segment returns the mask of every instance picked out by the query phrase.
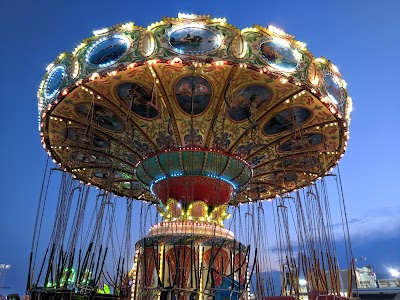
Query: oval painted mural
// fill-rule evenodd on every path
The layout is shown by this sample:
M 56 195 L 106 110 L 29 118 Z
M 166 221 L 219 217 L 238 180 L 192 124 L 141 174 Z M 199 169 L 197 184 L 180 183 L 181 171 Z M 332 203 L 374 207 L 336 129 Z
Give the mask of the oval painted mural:
M 54 97 L 58 94 L 59 90 L 65 75 L 65 68 L 62 66 L 55 66 L 51 71 L 48 76 L 47 75 L 46 82 L 44 88 L 44 96 L 46 99 L 50 99 Z
M 86 131 L 86 130 L 79 128 L 75 128 L 71 127 L 64 130 L 64 134 L 65 138 L 78 143 L 80 145 L 88 147 L 93 146 L 93 147 L 102 148 L 108 148 L 110 144 L 107 140 L 97 135 L 88 135 Z
M 129 47 L 129 43 L 128 39 L 122 36 L 117 35 L 111 36 L 104 39 L 101 39 L 94 44 L 89 50 L 87 56 L 86 54 L 86 59 L 88 63 L 94 66 L 101 67 L 105 67 L 113 64 L 121 58 L 127 51 Z
M 210 83 L 205 79 L 201 77 L 195 76 L 186 76 L 180 79 L 179 79 L 175 86 L 175 96 L 179 106 L 185 113 L 197 115 L 205 111 L 209 104 L 212 96 L 212 91 Z
M 228 111 L 230 118 L 235 121 L 242 121 L 248 118 L 260 108 L 264 104 L 269 101 L 272 97 L 272 92 L 268 87 L 257 85 L 252 85 L 244 88 L 239 91 L 233 98 L 231 103 L 231 107 Z
M 263 131 L 264 133 L 269 135 L 281 133 L 289 129 L 295 128 L 300 126 L 308 120 L 312 113 L 307 109 L 299 107 L 294 107 L 292 108 L 283 110 L 272 117 L 265 125 Z
M 202 54 L 216 50 L 220 47 L 220 38 L 218 33 L 210 29 L 199 27 L 190 27 L 190 26 L 174 30 L 173 28 L 167 35 L 168 44 L 173 50 L 180 53 L 197 54 Z
M 119 132 L 123 131 L 124 127 L 122 119 L 114 113 L 108 109 L 104 107 L 97 104 L 93 104 L 93 108 L 92 108 L 92 103 L 87 102 L 76 105 L 75 110 L 78 115 L 83 118 L 91 118 L 92 122 L 99 126 L 112 131 Z
M 324 86 L 330 100 L 336 104 L 339 104 L 341 99 L 341 88 L 340 86 L 338 77 L 332 74 L 328 73 L 327 72 L 324 76 Z
M 266 41 L 261 43 L 259 48 L 261 56 L 272 66 L 283 71 L 288 71 L 286 72 L 294 71 L 297 67 L 299 63 L 300 59 L 298 57 L 295 53 L 296 50 L 292 49 L 289 45 L 273 41 Z
M 157 108 L 152 104 L 152 99 L 151 94 L 140 85 L 135 83 L 122 83 L 117 88 L 117 93 L 120 99 L 124 101 L 127 105 L 131 107 L 132 112 L 143 118 L 150 119 L 157 117 L 159 112 Z
M 295 151 L 304 150 L 321 144 L 324 140 L 323 135 L 319 133 L 307 133 L 302 136 L 297 138 L 291 139 L 283 143 L 279 146 L 279 150 L 283 152 Z

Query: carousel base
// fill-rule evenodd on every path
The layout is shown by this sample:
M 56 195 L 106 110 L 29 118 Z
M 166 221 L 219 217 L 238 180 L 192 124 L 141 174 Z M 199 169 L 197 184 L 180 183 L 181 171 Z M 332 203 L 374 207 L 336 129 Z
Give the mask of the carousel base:
M 132 290 L 133 300 L 192 300 L 196 299 L 203 300 L 220 300 L 229 299 L 236 300 L 249 298 L 249 276 L 248 269 L 250 248 L 236 240 L 232 232 L 222 227 L 205 223 L 187 222 L 165 222 L 153 226 L 147 236 L 136 243 L 136 250 L 134 266 L 130 273 L 133 283 Z

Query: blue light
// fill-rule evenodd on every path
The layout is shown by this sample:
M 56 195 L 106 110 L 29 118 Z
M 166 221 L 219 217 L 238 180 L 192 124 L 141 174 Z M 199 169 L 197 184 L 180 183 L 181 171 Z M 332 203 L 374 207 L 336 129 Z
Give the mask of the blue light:
M 59 66 L 54 67 L 50 72 L 46 79 L 45 85 L 44 88 L 44 98 L 47 100 L 54 98 L 59 92 L 60 91 L 60 87 L 64 78 L 65 74 L 65 70 L 64 66 L 59 65 Z

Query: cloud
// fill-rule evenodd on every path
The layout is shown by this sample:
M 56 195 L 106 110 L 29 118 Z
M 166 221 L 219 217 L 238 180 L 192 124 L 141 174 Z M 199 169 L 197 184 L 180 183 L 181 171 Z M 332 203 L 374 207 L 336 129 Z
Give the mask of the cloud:
M 400 222 L 398 221 L 400 213 L 400 207 L 377 207 L 379 208 L 365 212 L 361 218 L 353 218 L 348 221 L 351 238 L 362 238 L 377 239 L 383 236 L 397 236 L 400 229 Z
M 349 220 L 348 219 L 348 223 L 349 225 L 354 224 L 359 224 L 365 221 L 363 219 L 353 218 Z M 343 228 L 343 224 L 340 220 L 340 222 L 337 222 L 332 224 L 332 228 L 336 231 L 341 229 Z

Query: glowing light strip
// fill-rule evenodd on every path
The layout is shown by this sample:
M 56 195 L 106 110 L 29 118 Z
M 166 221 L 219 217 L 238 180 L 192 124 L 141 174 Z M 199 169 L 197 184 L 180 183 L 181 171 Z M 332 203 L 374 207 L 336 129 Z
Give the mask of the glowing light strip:
M 53 98 L 58 94 L 60 90 L 59 87 L 56 89 L 50 94 L 48 94 L 47 90 L 47 86 L 57 72 L 60 70 L 62 71 L 62 77 L 59 85 L 61 85 L 62 81 L 64 78 L 65 74 L 65 70 L 64 66 L 59 65 L 59 66 L 54 67 L 49 74 L 46 79 L 43 88 L 44 86 L 44 98 L 47 100 L 49 100 Z
M 270 31 L 279 35 L 283 35 L 281 36 L 287 35 L 287 33 L 281 29 L 276 27 L 273 25 L 268 25 L 268 30 L 270 30 Z
M 139 251 L 138 248 L 135 253 L 134 260 L 132 276 L 132 280 L 131 295 L 131 299 L 134 300 L 134 296 L 136 285 L 136 277 L 137 267 L 137 263 Z

